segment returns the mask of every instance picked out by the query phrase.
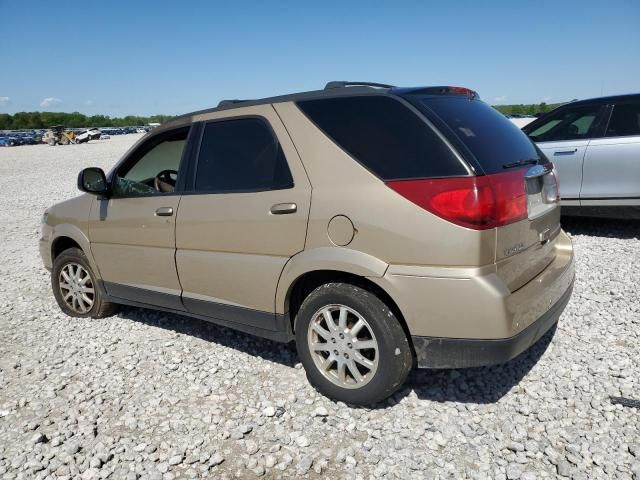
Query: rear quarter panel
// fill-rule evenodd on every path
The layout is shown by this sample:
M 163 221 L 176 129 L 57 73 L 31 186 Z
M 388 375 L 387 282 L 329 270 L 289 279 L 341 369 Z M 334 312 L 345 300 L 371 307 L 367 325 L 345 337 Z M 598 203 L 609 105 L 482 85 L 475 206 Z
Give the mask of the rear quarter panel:
M 389 188 L 379 179 L 353 159 L 326 136 L 291 102 L 273 104 L 282 119 L 300 155 L 313 187 L 306 248 L 335 247 L 327 232 L 329 222 L 335 215 L 345 215 L 351 220 L 355 228 L 355 235 L 346 248 L 360 251 L 377 258 L 388 264 L 401 264 L 445 266 L 478 266 L 495 262 L 495 230 L 477 231 L 457 226 L 441 219 L 410 202 Z

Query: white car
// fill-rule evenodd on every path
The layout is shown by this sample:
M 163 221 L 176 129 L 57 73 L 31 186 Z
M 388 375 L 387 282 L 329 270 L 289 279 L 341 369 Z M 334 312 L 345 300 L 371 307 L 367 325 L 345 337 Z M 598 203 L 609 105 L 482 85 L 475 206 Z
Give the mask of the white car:
M 143 128 L 137 128 L 136 131 L 136 133 L 147 133 L 147 131 Z
M 75 138 L 76 143 L 84 143 L 90 140 L 96 140 L 101 138 L 101 131 L 96 128 L 90 128 L 90 129 L 83 131 L 78 135 Z

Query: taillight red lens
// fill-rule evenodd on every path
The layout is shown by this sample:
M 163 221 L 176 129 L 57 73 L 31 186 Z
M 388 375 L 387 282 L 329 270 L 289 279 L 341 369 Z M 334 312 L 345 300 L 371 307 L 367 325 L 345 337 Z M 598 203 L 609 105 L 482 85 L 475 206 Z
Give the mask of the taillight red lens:
M 395 191 L 417 205 L 442 218 L 458 225 L 478 230 L 488 229 L 519 221 L 527 217 L 527 197 L 523 170 L 484 176 L 435 179 L 390 181 L 386 184 Z
M 461 94 L 470 96 L 474 96 L 477 95 L 476 92 L 468 88 L 462 87 L 449 87 L 448 90 L 450 93 Z

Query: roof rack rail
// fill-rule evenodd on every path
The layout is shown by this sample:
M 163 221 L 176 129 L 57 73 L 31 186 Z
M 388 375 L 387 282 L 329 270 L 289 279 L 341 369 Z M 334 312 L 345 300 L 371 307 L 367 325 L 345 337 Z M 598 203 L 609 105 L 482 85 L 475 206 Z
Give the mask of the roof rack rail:
M 232 99 L 227 99 L 225 100 L 221 100 L 218 104 L 218 108 L 231 106 L 240 103 L 246 102 L 248 100 Z
M 395 86 L 386 84 L 371 82 L 362 82 L 340 81 L 330 81 L 325 85 L 324 90 L 336 89 L 341 88 L 352 86 L 365 86 L 381 88 L 392 88 Z

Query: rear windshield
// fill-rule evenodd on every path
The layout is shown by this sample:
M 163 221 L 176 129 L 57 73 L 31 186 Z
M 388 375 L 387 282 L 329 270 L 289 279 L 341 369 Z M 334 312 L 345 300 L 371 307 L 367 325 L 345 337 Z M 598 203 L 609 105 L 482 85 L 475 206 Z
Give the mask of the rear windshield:
M 471 100 L 467 97 L 451 95 L 447 96 L 406 96 L 412 103 L 429 117 L 437 116 L 451 130 L 443 129 L 445 136 L 455 136 L 452 140 L 455 145 L 455 138 L 466 147 L 476 159 L 485 174 L 499 173 L 505 171 L 504 166 L 525 160 L 541 160 L 538 151 L 535 146 L 523 132 L 502 114 L 487 104 L 479 100 Z
M 442 177 L 468 175 L 467 169 L 449 147 L 426 122 L 399 100 L 390 96 L 374 95 L 299 101 L 296 105 L 339 146 L 366 168 L 385 181 L 394 180 Z

